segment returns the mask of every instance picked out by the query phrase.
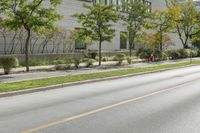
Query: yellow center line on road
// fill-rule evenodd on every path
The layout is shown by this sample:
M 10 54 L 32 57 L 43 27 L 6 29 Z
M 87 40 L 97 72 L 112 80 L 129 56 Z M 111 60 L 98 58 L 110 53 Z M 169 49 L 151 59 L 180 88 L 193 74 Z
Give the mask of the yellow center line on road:
M 107 110 L 123 105 L 136 101 L 152 96 L 162 93 L 172 90 L 177 89 L 181 87 L 187 85 L 185 84 L 190 83 L 192 82 L 188 82 L 186 83 L 180 84 L 173 87 L 172 87 L 165 89 L 161 90 L 151 93 L 138 97 L 126 100 L 113 104 L 103 107 L 83 113 L 69 117 L 67 117 L 63 119 L 48 123 L 35 128 L 30 129 L 22 132 L 20 133 L 31 133 L 39 131 L 47 128 L 61 124 L 74 120 L 78 119 L 94 114 Z

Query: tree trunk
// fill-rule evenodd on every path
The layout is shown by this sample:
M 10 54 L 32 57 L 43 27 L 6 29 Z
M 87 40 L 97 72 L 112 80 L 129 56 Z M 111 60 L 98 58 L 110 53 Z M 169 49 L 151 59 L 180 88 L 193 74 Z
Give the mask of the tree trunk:
M 161 31 L 160 36 L 160 51 L 163 51 L 163 33 Z
M 132 44 L 128 44 L 130 45 L 129 48 L 129 54 L 131 58 L 132 55 Z
M 132 50 L 135 49 L 135 39 L 136 33 L 131 31 L 129 31 L 129 50 L 130 54 L 129 52 L 131 58 L 132 55 Z
M 183 48 L 188 48 L 187 43 L 187 36 L 184 40 L 184 37 L 183 37 L 179 27 L 177 24 L 176 28 L 178 33 L 179 38 L 181 41 Z
M 6 35 L 6 31 L 7 30 L 3 29 L 2 33 L 4 41 L 4 53 L 6 56 L 7 52 L 7 39 L 5 33 Z
M 101 66 L 101 57 L 102 59 L 101 50 L 101 45 L 102 43 L 100 39 L 99 44 L 99 66 Z
M 129 42 L 129 53 L 130 57 L 132 57 L 132 53 L 133 49 L 135 49 L 134 41 L 135 43 L 134 39 L 133 42 Z
M 184 43 L 184 48 L 187 49 L 189 48 L 188 43 L 188 37 L 187 35 Z
M 25 46 L 25 57 L 26 67 L 26 71 L 29 72 L 29 44 L 31 33 L 30 29 L 26 29 L 27 31 L 27 36 Z
M 185 44 L 184 49 L 189 49 L 190 48 L 187 44 L 186 46 Z
M 161 42 L 160 44 L 160 50 L 158 51 L 163 51 L 163 46 Z
M 129 32 L 129 55 L 131 58 L 132 54 L 132 44 L 131 40 L 130 31 Z

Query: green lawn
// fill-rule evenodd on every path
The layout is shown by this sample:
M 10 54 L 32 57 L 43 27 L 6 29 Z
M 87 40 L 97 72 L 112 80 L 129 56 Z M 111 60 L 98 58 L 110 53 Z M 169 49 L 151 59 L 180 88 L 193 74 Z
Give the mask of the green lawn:
M 68 76 L 64 76 L 49 78 L 40 79 L 36 80 L 25 81 L 10 83 L 0 83 L 0 93 L 2 92 L 6 92 L 20 90 L 28 89 L 32 88 L 41 87 L 59 84 L 66 83 L 70 83 L 78 81 L 82 81 L 91 79 L 104 78 L 108 77 L 125 75 L 129 74 L 133 74 L 143 72 L 148 72 L 157 70 L 161 70 L 179 67 L 191 65 L 200 64 L 200 60 L 196 60 L 191 63 L 189 62 L 180 63 L 163 65 L 156 66 L 152 67 L 142 68 L 132 68 L 124 70 L 119 70 L 107 72 L 103 72 L 88 74 L 84 74 Z

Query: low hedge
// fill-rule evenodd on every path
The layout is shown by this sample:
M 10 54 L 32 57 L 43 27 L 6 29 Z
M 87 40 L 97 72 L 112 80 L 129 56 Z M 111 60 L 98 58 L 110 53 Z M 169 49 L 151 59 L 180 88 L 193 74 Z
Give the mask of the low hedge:
M 163 52 L 164 51 L 159 51 L 151 49 L 139 49 L 136 54 L 142 59 L 148 59 L 153 55 L 156 60 L 158 61 L 160 60 L 175 59 L 189 58 L 192 57 L 200 57 L 200 51 L 196 50 L 186 49 L 168 50 Z
M 137 50 L 136 55 L 142 59 L 149 59 L 154 52 L 154 50 L 152 49 L 146 49 L 140 48 L 142 49 Z
M 145 59 L 148 60 L 148 59 L 152 57 L 150 56 L 154 56 L 154 57 L 157 61 L 162 60 L 166 60 L 168 57 L 166 53 L 161 51 L 155 50 L 155 51 L 152 49 L 139 49 L 136 54 L 137 54 L 137 57 L 138 55 L 141 59 Z

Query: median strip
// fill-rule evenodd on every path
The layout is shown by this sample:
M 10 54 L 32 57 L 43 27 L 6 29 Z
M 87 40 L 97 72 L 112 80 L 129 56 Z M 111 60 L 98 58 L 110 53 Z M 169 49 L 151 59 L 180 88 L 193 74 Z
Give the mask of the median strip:
M 192 63 L 188 62 L 177 63 L 173 64 L 169 64 L 156 66 L 143 68 L 131 68 L 123 70 L 118 70 L 107 72 L 102 72 L 86 74 L 73 75 L 69 76 L 64 76 L 48 78 L 33 80 L 17 82 L 9 83 L 0 83 L 0 93 L 10 92 L 15 91 L 30 89 L 34 88 L 43 87 L 68 83 L 72 83 L 77 82 L 90 80 L 107 78 L 119 76 L 122 76 L 130 74 L 144 73 L 149 72 L 165 70 L 181 67 L 196 65 L 200 64 L 200 60 L 194 60 Z

